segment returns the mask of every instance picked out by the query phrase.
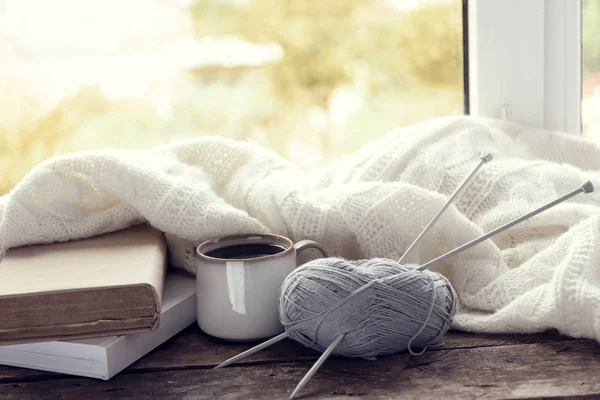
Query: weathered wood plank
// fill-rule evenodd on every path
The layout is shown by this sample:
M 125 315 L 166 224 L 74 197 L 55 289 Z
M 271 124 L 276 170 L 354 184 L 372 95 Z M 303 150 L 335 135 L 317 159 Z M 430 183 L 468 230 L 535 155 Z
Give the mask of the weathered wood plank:
M 359 396 L 365 399 L 395 399 L 412 398 L 429 399 L 450 398 L 538 398 L 560 396 L 600 396 L 600 346 L 592 341 L 569 341 L 470 348 L 428 352 L 421 356 L 402 354 L 383 358 L 377 361 L 342 359 L 328 361 L 305 389 L 304 398 L 323 398 L 332 399 Z M 44 381 L 0 384 L 0 399 L 9 400 L 38 397 L 42 394 L 53 398 L 90 400 L 108 398 L 144 399 L 149 398 L 172 399 L 180 398 L 193 399 L 271 399 L 286 398 L 311 364 L 305 362 L 243 366 L 219 370 L 191 367 L 168 371 L 148 372 L 141 370 L 119 375 L 109 382 L 102 382 L 89 379 L 61 379 Z
M 199 328 L 194 325 L 161 346 L 131 366 L 123 374 L 139 370 L 155 370 L 188 367 L 202 367 L 209 368 L 255 345 L 255 343 L 239 343 L 229 342 L 211 337 L 201 332 Z M 462 332 L 451 332 L 446 336 L 444 346 L 437 350 L 514 344 L 535 343 L 564 340 L 569 339 L 554 332 L 530 335 L 502 335 L 474 334 Z M 318 353 L 306 348 L 292 340 L 286 340 L 250 357 L 242 362 L 241 365 L 252 364 L 310 361 L 314 360 L 318 357 Z M 28 381 L 46 379 L 58 379 L 67 376 L 45 372 L 0 366 L 0 382 Z
M 255 345 L 257 343 L 234 343 L 216 339 L 204 334 L 198 329 L 194 329 L 162 346 L 130 367 L 130 370 L 145 369 L 155 369 L 190 366 L 201 367 L 211 367 Z M 555 332 L 531 335 L 504 335 L 474 334 L 459 332 L 450 332 L 446 337 L 443 346 L 434 350 L 438 350 L 531 343 L 541 343 L 555 341 L 569 340 L 570 339 Z M 320 354 L 303 346 L 292 340 L 286 340 L 251 356 L 239 363 L 240 365 L 306 361 L 314 361 Z
M 563 335 L 554 330 L 550 330 L 542 333 L 530 334 L 481 334 L 456 331 L 452 331 L 447 334 L 444 339 L 444 345 L 440 348 L 445 349 L 452 349 L 476 347 L 498 346 L 505 345 L 520 344 L 543 343 L 570 340 L 574 339 Z

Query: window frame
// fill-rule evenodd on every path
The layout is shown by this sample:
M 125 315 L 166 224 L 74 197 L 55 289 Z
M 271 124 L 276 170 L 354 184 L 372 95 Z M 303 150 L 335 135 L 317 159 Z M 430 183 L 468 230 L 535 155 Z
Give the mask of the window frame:
M 465 37 L 465 46 L 468 50 L 468 76 L 465 85 L 469 100 L 468 110 L 470 115 L 513 120 L 528 126 L 581 134 L 581 89 L 582 69 L 581 0 L 465 0 L 468 31 Z

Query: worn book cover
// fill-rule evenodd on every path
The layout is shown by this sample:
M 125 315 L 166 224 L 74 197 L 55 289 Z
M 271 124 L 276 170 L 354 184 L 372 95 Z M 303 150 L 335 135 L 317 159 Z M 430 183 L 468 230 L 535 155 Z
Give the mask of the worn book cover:
M 24 247 L 9 250 L 0 264 L 0 344 L 55 340 L 63 340 L 149 331 L 156 328 L 162 301 L 166 264 L 166 246 L 163 234 L 148 225 L 139 225 L 131 228 L 82 240 Z
M 107 380 L 115 375 L 196 321 L 196 283 L 194 276 L 186 272 L 171 269 L 167 274 L 159 327 L 153 331 L 127 335 L 102 337 L 64 341 L 51 341 L 0 346 L 0 364 L 69 374 Z

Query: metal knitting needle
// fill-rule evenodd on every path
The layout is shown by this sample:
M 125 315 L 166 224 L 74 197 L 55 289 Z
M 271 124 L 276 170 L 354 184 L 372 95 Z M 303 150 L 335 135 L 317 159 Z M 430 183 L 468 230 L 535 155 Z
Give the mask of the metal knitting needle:
M 297 393 L 304 388 L 304 387 L 310 380 L 313 376 L 326 360 L 343 338 L 344 338 L 345 334 L 339 334 L 323 353 L 298 384 L 292 393 L 289 399 L 294 399 Z
M 409 253 L 418 243 L 422 238 L 425 235 L 451 204 L 457 195 L 465 188 L 467 184 L 474 176 L 479 169 L 486 163 L 492 160 L 493 156 L 489 153 L 482 153 L 480 156 L 480 161 L 474 169 L 461 183 L 454 192 L 449 198 L 444 205 L 409 247 L 398 261 L 400 265 Z
M 560 203 L 581 193 L 590 193 L 594 191 L 594 186 L 589 180 L 581 185 L 581 187 L 529 213 L 493 230 L 486 234 L 479 237 L 426 263 L 416 269 L 420 271 L 424 270 L 439 262 L 443 261 L 484 241 L 495 235 L 512 227 L 546 210 L 555 206 Z
M 258 345 L 235 356 L 214 367 L 214 369 L 222 368 L 242 359 L 247 357 L 272 345 L 289 337 L 288 333 L 285 332 L 268 340 Z

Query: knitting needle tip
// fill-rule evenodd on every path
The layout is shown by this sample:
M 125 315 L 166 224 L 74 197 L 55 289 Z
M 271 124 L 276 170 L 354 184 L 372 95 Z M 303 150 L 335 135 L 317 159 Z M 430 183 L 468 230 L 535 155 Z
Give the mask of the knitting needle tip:
M 487 152 L 483 152 L 485 153 L 481 153 L 480 158 L 484 163 L 486 163 L 492 160 L 493 158 L 492 154 Z
M 344 338 L 345 334 L 339 334 L 323 353 L 315 363 L 298 384 L 290 396 L 290 400 L 294 399 L 296 396 L 304 387 L 310 380 L 312 377 L 327 359 L 343 338 Z
M 584 193 L 591 193 L 595 190 L 593 185 L 590 181 L 586 181 L 586 182 L 582 184 L 582 188 Z
M 233 363 L 249 356 L 270 346 L 276 343 L 289 337 L 288 332 L 283 333 L 274 337 L 258 345 L 235 356 L 227 360 L 212 369 L 217 369 L 228 366 Z

